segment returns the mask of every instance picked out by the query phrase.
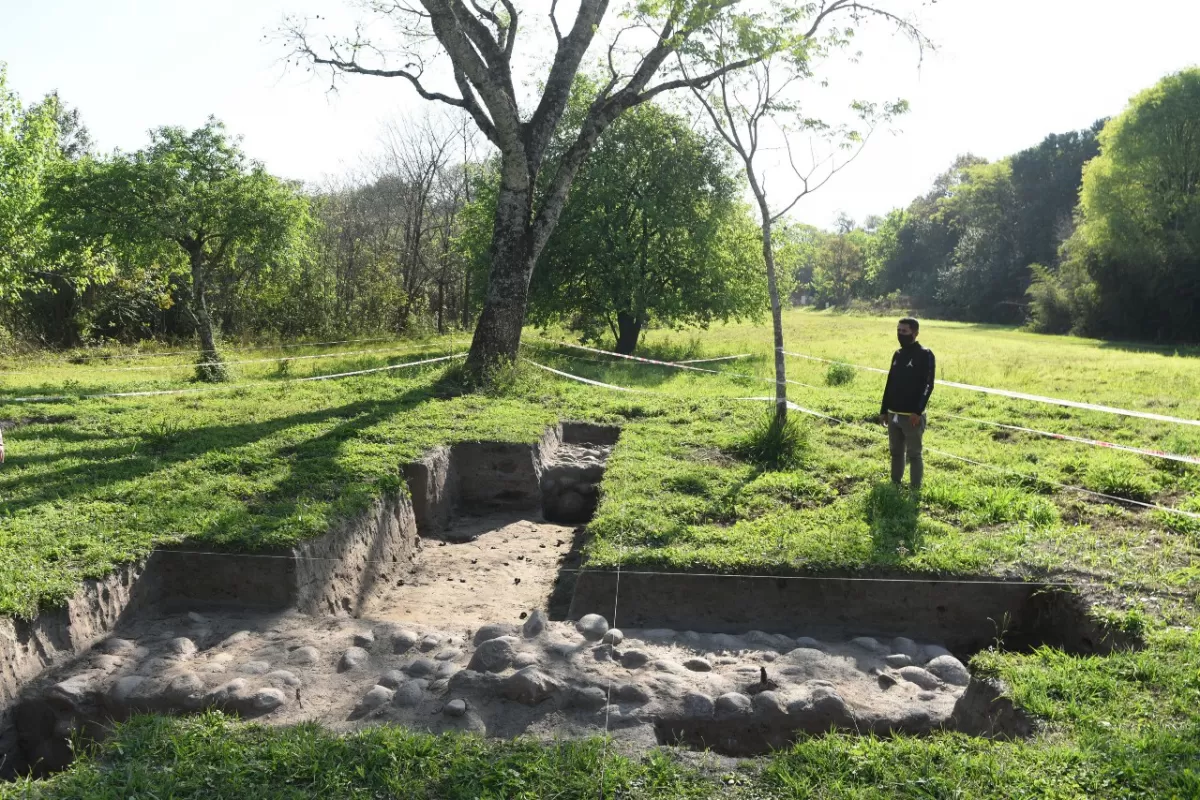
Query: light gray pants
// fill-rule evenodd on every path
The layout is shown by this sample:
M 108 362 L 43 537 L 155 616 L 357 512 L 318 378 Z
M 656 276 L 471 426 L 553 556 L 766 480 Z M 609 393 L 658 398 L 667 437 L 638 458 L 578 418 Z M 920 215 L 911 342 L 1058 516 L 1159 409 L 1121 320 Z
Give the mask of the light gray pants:
M 923 461 L 922 442 L 927 422 L 926 415 L 921 415 L 921 423 L 915 427 L 910 425 L 909 415 L 905 414 L 897 415 L 888 413 L 888 427 L 891 462 L 891 481 L 899 485 L 903 479 L 906 461 L 910 466 L 910 476 L 912 489 L 919 490 L 923 479 Z

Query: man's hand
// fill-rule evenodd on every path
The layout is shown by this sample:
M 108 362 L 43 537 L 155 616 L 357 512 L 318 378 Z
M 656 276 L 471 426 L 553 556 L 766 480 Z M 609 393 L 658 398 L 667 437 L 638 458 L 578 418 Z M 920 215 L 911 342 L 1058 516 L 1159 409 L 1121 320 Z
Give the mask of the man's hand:
M 879 422 L 882 426 L 886 427 L 888 424 L 888 416 L 885 412 L 884 414 L 879 415 Z
M 910 426 L 914 428 L 918 427 L 921 422 L 921 415 L 917 414 L 910 414 L 909 416 Z

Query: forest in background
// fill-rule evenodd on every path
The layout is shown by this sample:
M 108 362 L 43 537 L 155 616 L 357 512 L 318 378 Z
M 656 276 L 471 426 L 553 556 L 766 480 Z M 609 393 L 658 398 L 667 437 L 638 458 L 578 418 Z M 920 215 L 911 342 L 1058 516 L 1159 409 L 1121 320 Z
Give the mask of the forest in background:
M 55 94 L 26 105 L 6 88 L 0 74 L 0 341 L 54 347 L 194 339 L 209 314 L 214 337 L 261 340 L 439 332 L 472 326 L 486 282 L 497 164 L 469 125 L 453 115 L 414 118 L 390 125 L 360 169 L 313 187 L 270 176 L 215 119 L 197 132 L 165 127 L 152 132 L 146 147 L 132 153 L 99 153 L 80 114 Z M 782 273 L 793 300 L 823 307 L 903 310 L 948 319 L 1030 326 L 1039 331 L 1173 342 L 1200 341 L 1200 69 L 1173 74 L 1133 99 L 1126 110 L 1083 130 L 1048 135 L 1041 143 L 995 162 L 960 154 L 926 193 L 903 208 L 857 222 L 843 217 L 830 231 L 785 221 L 773 233 Z M 529 320 L 565 324 L 592 338 L 634 336 L 649 327 L 691 325 L 764 315 L 767 305 L 754 219 L 745 201 L 745 182 L 725 146 L 666 108 L 648 104 L 607 131 L 592 154 L 534 276 Z

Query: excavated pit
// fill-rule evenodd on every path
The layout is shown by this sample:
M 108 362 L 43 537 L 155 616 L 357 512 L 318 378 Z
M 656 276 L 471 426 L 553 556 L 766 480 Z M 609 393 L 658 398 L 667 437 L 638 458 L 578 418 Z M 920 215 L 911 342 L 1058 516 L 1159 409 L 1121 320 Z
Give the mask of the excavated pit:
M 983 736 L 1027 736 L 1031 724 L 994 683 L 973 678 L 962 664 L 1003 629 L 1005 646 L 1025 648 L 1044 643 L 1082 654 L 1135 645 L 1097 627 L 1077 597 L 1029 584 L 997 582 L 875 582 L 838 578 L 757 578 L 625 571 L 621 576 L 578 568 L 585 524 L 595 511 L 606 461 L 620 433 L 616 428 L 564 422 L 532 445 L 474 441 L 436 449 L 403 469 L 410 492 L 381 498 L 359 517 L 293 550 L 251 556 L 183 550 L 157 552 L 138 570 L 86 587 L 67 610 L 0 639 L 7 660 L 0 684 L 0 772 L 45 774 L 70 764 L 72 736 L 102 740 L 112 723 L 138 711 L 186 714 L 213 707 L 280 725 L 315 718 L 336 731 L 387 721 L 430 732 L 467 731 L 502 737 L 528 734 L 548 739 L 608 732 L 636 748 L 678 743 L 738 755 L 758 754 L 830 728 L 878 734 L 952 729 Z M 615 603 L 622 631 L 607 630 Z

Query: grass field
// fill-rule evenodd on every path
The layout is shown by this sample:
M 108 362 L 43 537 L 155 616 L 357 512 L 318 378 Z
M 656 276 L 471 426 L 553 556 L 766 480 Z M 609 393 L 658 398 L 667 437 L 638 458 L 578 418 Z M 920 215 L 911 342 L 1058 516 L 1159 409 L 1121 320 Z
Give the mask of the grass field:
M 679 371 L 560 348 L 529 335 L 525 357 L 580 376 L 641 390 L 631 394 L 576 383 L 527 367 L 516 370 L 490 395 L 462 395 L 453 362 L 329 381 L 299 382 L 298 377 L 371 368 L 459 351 L 451 341 L 427 342 L 421 351 L 399 344 L 288 349 L 286 356 L 352 351 L 355 355 L 234 366 L 243 385 L 182 395 L 0 404 L 10 459 L 0 472 L 0 613 L 27 615 L 70 594 L 80 579 L 142 556 L 156 545 L 185 539 L 239 551 L 285 547 L 364 507 L 378 491 L 399 485 L 399 464 L 435 444 L 478 438 L 531 441 L 554 419 L 579 418 L 623 424 L 585 556 L 591 566 L 634 565 L 725 571 L 1051 577 L 1087 584 L 1101 615 L 1146 637 L 1145 650 L 1088 659 L 1055 652 L 982 652 L 973 667 L 1005 678 L 1017 700 L 1046 723 L 1030 742 L 986 742 L 954 735 L 892 740 L 821 736 L 729 774 L 659 756 L 632 758 L 608 754 L 606 796 L 885 797 L 1200 797 L 1200 638 L 1195 607 L 1200 587 L 1200 522 L 1189 517 L 1102 501 L 1056 484 L 1199 512 L 1200 467 L 1035 436 L 948 418 L 957 415 L 1190 455 L 1200 454 L 1200 428 L 1046 405 L 939 387 L 932 398 L 926 447 L 949 455 L 927 454 L 926 486 L 918 503 L 887 484 L 885 436 L 873 425 L 884 376 L 789 358 L 792 400 L 852 424 L 808 419 L 800 468 L 766 471 L 738 456 L 739 447 L 767 407 L 741 398 L 770 395 L 769 329 L 735 324 L 700 333 L 652 332 L 642 353 L 672 360 L 751 352 L 754 357 L 705 365 L 722 375 Z M 52 796 L 587 796 L 599 793 L 597 743 L 551 747 L 438 740 L 387 730 L 342 739 L 313 729 L 268 732 L 211 716 L 191 721 L 139 720 L 102 753 L 39 787 L 7 787 Z M 940 378 L 1200 420 L 1200 357 L 964 324 L 928 322 L 920 340 L 937 352 Z M 0 364 L 0 398 L 191 387 L 186 356 L 75 362 L 46 357 Z M 894 347 L 894 320 L 796 311 L 786 317 L 790 351 L 884 368 Z M 449 754 L 444 770 L 418 770 L 429 754 Z M 167 371 L 110 369 L 173 364 Z M 273 357 L 255 350 L 243 360 Z

